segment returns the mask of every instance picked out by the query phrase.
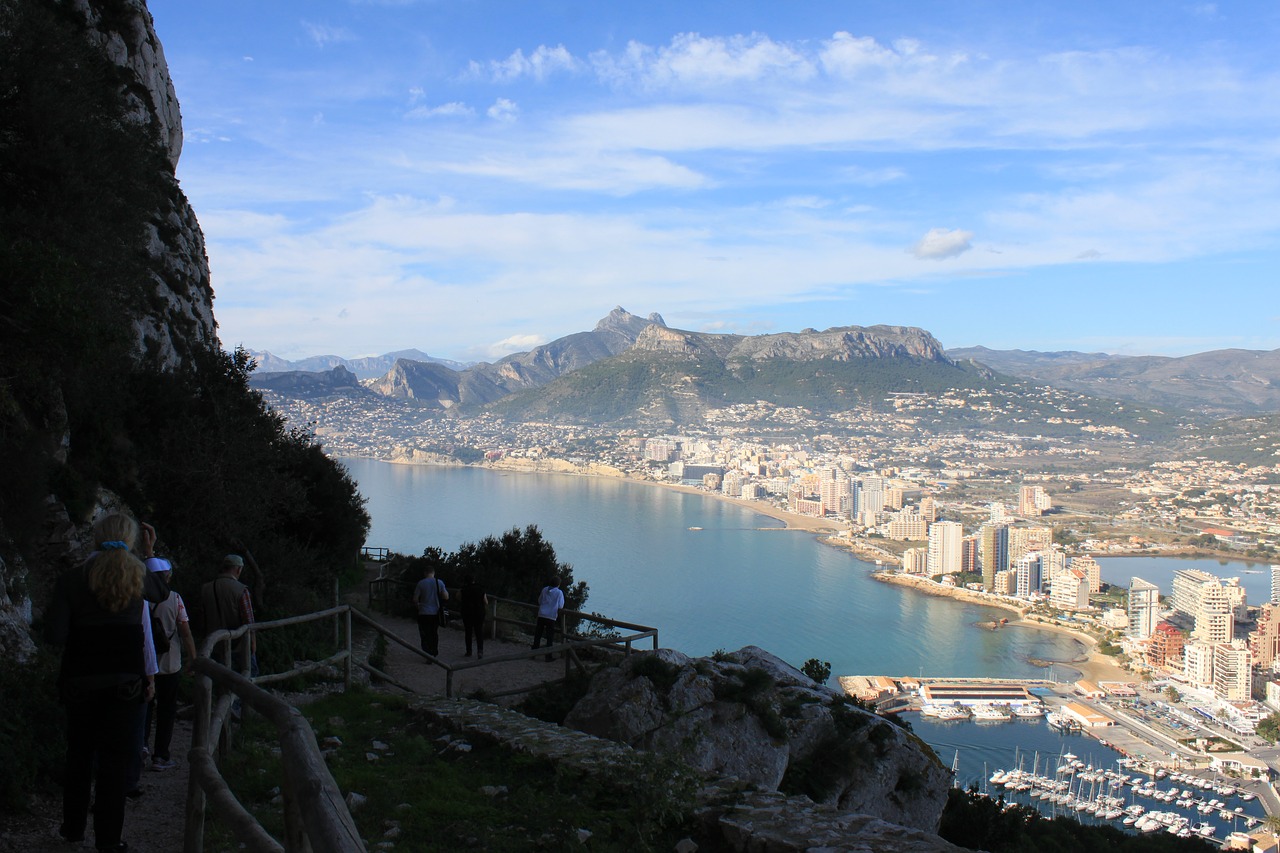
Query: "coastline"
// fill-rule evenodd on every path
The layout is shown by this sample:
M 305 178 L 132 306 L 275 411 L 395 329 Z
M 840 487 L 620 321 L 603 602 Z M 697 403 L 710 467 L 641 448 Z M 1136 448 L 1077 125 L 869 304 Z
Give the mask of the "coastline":
M 548 473 L 607 477 L 721 500 L 784 523 L 784 529 L 817 535 L 821 542 L 830 546 L 849 550 L 855 559 L 875 564 L 897 559 L 892 555 L 838 534 L 844 529 L 834 521 L 797 514 L 764 502 L 733 498 L 697 487 L 631 477 L 619 469 L 601 465 L 582 466 L 562 460 L 509 460 L 505 463 L 465 463 L 416 451 L 411 458 L 378 459 L 393 464 L 423 465 L 442 467 L 469 467 L 515 473 Z M 1133 681 L 1135 676 L 1096 651 L 1098 642 L 1089 634 L 1060 625 L 1025 619 L 1029 608 L 969 590 L 943 587 L 925 578 L 886 571 L 878 567 L 869 574 L 875 580 L 907 587 L 926 594 L 956 599 L 963 602 L 1002 609 L 1014 615 L 1002 629 L 1019 628 L 1042 630 L 1067 635 L 1081 644 L 1083 651 L 1071 660 L 1052 662 L 1079 671 L 1083 679 L 1094 681 Z
M 999 608 L 1015 614 L 1015 618 L 996 630 L 1021 629 L 1040 630 L 1067 636 L 1079 642 L 1083 648 L 1082 652 L 1070 660 L 1057 660 L 1051 661 L 1081 672 L 1079 678 L 1097 683 L 1104 681 L 1132 682 L 1138 679 L 1136 675 L 1113 662 L 1109 657 L 1098 652 L 1098 642 L 1092 635 L 1063 625 L 1027 618 L 1029 607 L 1021 607 L 1010 602 L 966 589 L 944 587 L 924 577 L 900 574 L 896 572 L 876 571 L 871 576 L 876 580 L 914 589 L 925 594 L 950 598 L 978 605 Z

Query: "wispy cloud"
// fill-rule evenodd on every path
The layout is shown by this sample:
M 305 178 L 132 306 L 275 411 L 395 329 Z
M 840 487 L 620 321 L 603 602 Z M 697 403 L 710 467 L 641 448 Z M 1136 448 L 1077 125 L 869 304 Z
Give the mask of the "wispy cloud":
M 519 48 L 502 60 L 493 60 L 483 63 L 472 61 L 468 67 L 468 76 L 479 79 L 487 79 L 496 83 L 509 83 L 526 77 L 542 82 L 558 72 L 571 73 L 577 71 L 581 64 L 562 44 L 552 47 L 540 45 L 527 55 Z
M 354 41 L 356 37 L 351 31 L 341 27 L 306 21 L 302 21 L 301 25 L 308 38 L 318 47 L 323 48 L 332 44 Z

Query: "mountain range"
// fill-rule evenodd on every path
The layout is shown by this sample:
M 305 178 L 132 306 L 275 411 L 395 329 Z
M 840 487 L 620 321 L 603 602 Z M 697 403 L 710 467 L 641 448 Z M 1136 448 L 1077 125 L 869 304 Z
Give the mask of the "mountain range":
M 974 347 L 948 350 L 947 355 L 958 360 L 972 359 L 996 371 L 1099 397 L 1125 400 L 1163 408 L 1180 409 L 1217 417 L 1252 415 L 1280 412 L 1280 350 L 1268 351 L 1225 349 L 1178 357 L 1108 355 L 1104 353 L 1008 351 Z
M 318 366 L 323 370 L 272 371 L 273 361 L 253 375 L 252 384 L 289 396 L 374 395 L 405 400 L 415 407 L 457 412 L 489 411 L 515 420 L 565 419 L 596 423 L 646 422 L 684 423 L 699 419 L 707 409 L 764 401 L 776 406 L 801 406 L 815 413 L 828 413 L 915 392 L 939 394 L 950 389 L 997 389 L 1015 395 L 1022 382 L 1069 390 L 1097 413 L 1106 408 L 1080 399 L 1123 401 L 1157 409 L 1220 417 L 1280 412 L 1280 352 L 1222 350 L 1179 358 L 1115 356 L 1103 353 L 1003 351 L 979 347 L 947 350 L 925 329 L 897 326 L 848 326 L 759 335 L 714 334 L 669 328 L 659 313 L 643 318 L 617 307 L 589 330 L 495 361 L 467 365 L 433 358 L 415 349 L 351 362 L 331 355 L 293 363 Z M 388 366 L 380 375 L 368 374 L 382 363 Z

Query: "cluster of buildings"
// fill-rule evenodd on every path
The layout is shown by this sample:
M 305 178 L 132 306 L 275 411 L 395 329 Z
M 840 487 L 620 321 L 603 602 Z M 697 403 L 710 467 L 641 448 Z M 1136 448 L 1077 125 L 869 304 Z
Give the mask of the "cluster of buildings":
M 1276 675 L 1280 664 L 1280 566 L 1272 566 L 1272 599 L 1255 610 L 1250 608 L 1238 578 L 1223 579 L 1195 568 L 1175 571 L 1171 595 L 1161 598 L 1159 587 L 1140 578 L 1131 579 L 1127 607 L 1128 622 L 1124 643 L 1127 653 L 1154 672 L 1188 688 L 1211 692 L 1215 698 L 1228 702 L 1249 703 L 1254 697 L 1265 698 L 1268 704 L 1280 708 L 1280 676 Z

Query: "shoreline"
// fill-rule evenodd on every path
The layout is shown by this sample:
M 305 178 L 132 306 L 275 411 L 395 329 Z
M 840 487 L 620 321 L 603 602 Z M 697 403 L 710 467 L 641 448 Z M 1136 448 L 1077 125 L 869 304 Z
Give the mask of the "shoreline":
M 855 559 L 872 565 L 871 579 L 911 588 L 922 593 L 1004 610 L 1015 615 L 1003 628 L 1025 628 L 1042 630 L 1066 635 L 1080 643 L 1084 650 L 1072 660 L 1051 662 L 1079 671 L 1082 679 L 1093 681 L 1132 681 L 1136 676 L 1097 652 L 1097 641 L 1089 634 L 1063 626 L 1025 618 L 1029 608 L 964 589 L 943 587 L 925 578 L 886 571 L 883 567 L 886 560 L 895 560 L 892 555 L 838 534 L 845 530 L 837 522 L 799 514 L 762 502 L 729 497 L 697 487 L 631 477 L 618 469 L 601 465 L 593 465 L 586 468 L 563 460 L 540 460 L 524 464 L 465 463 L 422 453 L 415 458 L 373 459 L 391 464 L 445 467 L 468 467 L 497 472 L 559 474 L 589 477 L 604 477 L 721 500 L 783 523 L 785 528 L 756 528 L 760 530 L 776 529 L 815 534 L 824 545 L 847 550 Z

